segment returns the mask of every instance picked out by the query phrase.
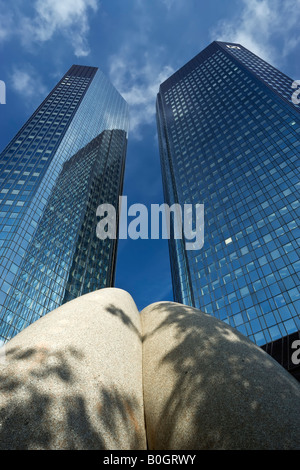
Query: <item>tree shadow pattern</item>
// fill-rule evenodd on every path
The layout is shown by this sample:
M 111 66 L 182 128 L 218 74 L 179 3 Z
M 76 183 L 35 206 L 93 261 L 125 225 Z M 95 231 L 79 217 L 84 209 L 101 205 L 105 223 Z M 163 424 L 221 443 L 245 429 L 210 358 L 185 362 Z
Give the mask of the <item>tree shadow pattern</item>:
M 225 324 L 202 321 L 201 313 L 193 314 L 190 308 L 170 302 L 151 307 L 157 318 L 156 328 L 146 331 L 134 323 L 125 310 L 111 303 L 106 308 L 107 312 L 116 317 L 144 344 L 144 389 L 146 426 L 137 417 L 143 413 L 141 402 L 136 397 L 117 388 L 104 386 L 101 382 L 101 376 L 90 383 L 95 392 L 91 398 L 76 372 L 77 365 L 87 360 L 80 348 L 68 347 L 52 349 L 42 345 L 24 348 L 7 347 L 6 364 L 0 365 L 0 450 L 24 449 L 97 450 L 137 450 L 145 448 L 146 436 L 150 450 L 215 449 L 253 449 L 274 448 L 272 426 L 276 425 L 276 433 L 283 436 L 282 441 L 278 443 L 278 448 L 289 448 L 289 439 L 294 442 L 294 437 L 299 428 L 298 408 L 293 408 L 293 416 L 281 412 L 281 407 L 297 398 L 300 404 L 299 384 L 291 382 L 286 372 L 278 373 L 278 364 L 259 348 L 254 348 L 243 335 L 236 334 Z M 271 390 L 265 379 L 274 373 L 276 377 L 276 390 Z M 269 405 L 262 402 L 266 392 L 270 398 Z M 249 425 L 249 416 L 253 422 L 259 432 Z M 178 441 L 178 435 L 181 441 L 175 449 L 173 443 Z M 288 417 L 286 421 L 279 419 L 283 415 Z M 253 370 L 256 375 L 255 380 L 251 376 Z M 198 441 L 195 447 L 195 435 Z M 168 315 L 163 314 L 168 308 Z
M 276 447 L 285 449 L 297 445 L 300 449 L 300 407 L 300 388 L 298 382 L 261 349 L 223 322 L 219 322 L 214 318 L 194 309 L 173 303 L 165 302 L 152 306 L 151 315 L 156 315 L 153 330 L 147 331 L 147 312 L 143 323 L 144 333 L 144 387 L 147 436 L 150 449 L 160 450 L 173 449 L 176 441 L 176 449 L 268 449 Z M 153 413 L 154 406 L 158 410 Z
M 5 363 L 0 364 L 0 450 L 128 450 L 145 448 L 145 435 L 144 422 L 141 427 L 140 417 L 143 413 L 138 397 L 128 393 L 114 383 L 106 387 L 100 374 L 96 381 L 92 376 L 90 386 L 94 390 L 86 392 L 90 385 L 83 383 L 77 373 L 78 364 L 86 360 L 81 350 L 73 347 L 54 349 L 41 344 L 36 346 L 23 348 L 6 346 Z M 119 317 L 124 324 L 138 335 L 141 334 L 124 311 L 111 304 L 108 309 L 111 314 Z M 93 361 L 92 355 L 88 360 Z

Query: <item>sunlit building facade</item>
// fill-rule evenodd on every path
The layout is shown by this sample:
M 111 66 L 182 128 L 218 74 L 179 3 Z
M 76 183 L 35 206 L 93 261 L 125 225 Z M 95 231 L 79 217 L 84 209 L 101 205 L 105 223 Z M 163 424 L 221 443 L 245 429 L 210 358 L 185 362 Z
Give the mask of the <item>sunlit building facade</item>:
M 199 251 L 185 250 L 184 240 L 170 240 L 169 247 L 175 301 L 194 306 L 230 324 L 260 346 L 297 334 L 300 330 L 299 255 L 299 230 L 297 226 L 299 221 L 299 145 L 300 130 L 299 107 L 292 102 L 293 80 L 239 44 L 214 42 L 160 85 L 157 101 L 157 120 L 165 201 L 169 204 L 205 204 L 205 246 Z
M 128 128 L 128 105 L 99 69 L 92 67 L 74 65 L 68 71 L 0 155 L 0 340 L 5 342 L 33 322 L 66 301 L 96 289 L 113 285 L 116 254 L 116 240 L 102 241 L 96 238 L 96 209 L 98 204 L 109 202 L 117 207 L 123 184 Z

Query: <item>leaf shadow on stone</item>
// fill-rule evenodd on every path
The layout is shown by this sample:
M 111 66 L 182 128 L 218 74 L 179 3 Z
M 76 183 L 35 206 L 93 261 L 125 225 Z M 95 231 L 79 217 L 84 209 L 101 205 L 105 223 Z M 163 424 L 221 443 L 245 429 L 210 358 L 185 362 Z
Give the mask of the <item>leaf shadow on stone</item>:
M 152 307 L 151 313 L 157 315 L 156 327 L 149 331 L 144 331 L 144 352 L 147 368 L 144 372 L 145 376 L 145 388 L 151 388 L 156 376 L 164 377 L 173 384 L 166 393 L 164 385 L 157 380 L 149 394 L 149 404 L 145 393 L 145 405 L 146 425 L 151 449 L 160 450 L 171 449 L 176 435 L 184 423 L 188 422 L 188 433 L 182 432 L 182 440 L 180 449 L 195 449 L 195 441 L 198 449 L 262 449 L 274 446 L 274 431 L 283 438 L 278 441 L 279 448 L 288 448 L 289 444 L 287 437 L 296 433 L 295 420 L 291 414 L 291 421 L 282 421 L 276 416 L 279 409 L 283 409 L 292 394 L 300 400 L 299 385 L 292 377 L 290 386 L 288 373 L 263 351 L 251 343 L 247 338 L 235 331 L 224 322 L 217 322 L 215 318 L 194 309 L 170 302 L 163 302 Z M 159 425 L 151 426 L 151 407 L 155 402 L 155 397 L 159 400 L 164 396 L 163 405 L 160 410 Z M 271 390 L 267 380 L 274 373 L 276 390 Z M 158 358 L 154 366 L 151 359 L 158 350 Z M 278 429 L 272 429 L 275 423 Z M 295 408 L 293 414 L 298 413 Z M 265 393 L 269 398 L 265 399 Z
M 100 384 L 90 384 L 94 389 L 94 399 L 92 403 L 87 397 L 85 387 L 89 385 L 81 383 L 76 376 L 76 363 L 85 359 L 81 351 L 74 348 L 66 348 L 62 350 L 53 350 L 46 347 L 14 348 L 7 347 L 5 364 L 0 364 L 0 450 L 51 450 L 55 449 L 72 450 L 104 450 L 108 448 L 108 442 L 113 443 L 115 450 L 123 447 L 122 439 L 125 434 L 130 442 L 129 446 L 132 450 L 140 446 L 140 430 L 135 419 L 138 404 L 136 399 L 113 388 L 108 388 Z
M 105 309 L 109 312 L 109 313 L 117 317 L 121 320 L 123 324 L 135 333 L 140 340 L 141 342 L 142 340 L 142 335 L 138 328 L 136 326 L 131 319 L 124 311 L 124 310 L 111 304 Z

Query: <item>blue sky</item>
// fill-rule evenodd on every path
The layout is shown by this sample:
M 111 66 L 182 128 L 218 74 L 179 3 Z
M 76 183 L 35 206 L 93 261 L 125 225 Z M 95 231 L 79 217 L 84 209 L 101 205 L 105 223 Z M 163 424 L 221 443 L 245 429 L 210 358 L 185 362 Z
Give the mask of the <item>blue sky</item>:
M 10 2 L 0 0 L 0 46 L 1 56 L 0 79 L 5 81 L 7 89 L 7 104 L 0 106 L 1 131 L 0 138 L 0 150 L 5 146 L 61 77 L 73 63 L 97 66 L 105 73 L 130 105 L 131 130 L 129 136 L 124 192 L 128 197 L 128 204 L 139 203 L 149 205 L 163 202 L 162 188 L 155 117 L 155 101 L 159 84 L 214 40 L 221 40 L 240 43 L 276 66 L 294 79 L 300 79 L 299 60 L 300 32 L 300 0 L 69 0 L 14 0 Z M 125 240 L 119 242 L 116 286 L 128 290 L 134 298 L 139 308 L 159 300 L 172 300 L 172 292 L 167 240 Z

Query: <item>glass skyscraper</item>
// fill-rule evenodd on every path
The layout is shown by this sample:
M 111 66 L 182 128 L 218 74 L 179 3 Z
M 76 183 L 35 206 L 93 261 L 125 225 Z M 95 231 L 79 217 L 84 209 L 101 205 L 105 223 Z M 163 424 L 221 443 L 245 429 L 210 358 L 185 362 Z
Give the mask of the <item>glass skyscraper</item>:
M 99 69 L 92 67 L 73 65 L 0 155 L 0 340 L 5 342 L 34 321 L 68 300 L 99 288 L 113 285 L 117 245 L 115 240 L 99 240 L 96 236 L 96 209 L 99 204 L 108 203 L 118 206 L 118 198 L 122 192 L 128 128 L 128 105 Z
M 299 219 L 299 145 L 300 130 L 299 107 L 292 103 L 293 80 L 239 44 L 214 42 L 161 84 L 157 99 L 157 121 L 165 202 L 169 204 L 204 204 L 205 218 L 204 247 L 199 251 L 185 250 L 184 240 L 170 240 L 169 244 L 174 300 L 200 309 L 219 318 L 237 329 L 261 347 L 287 337 L 299 337 L 300 323 L 299 262 L 299 230 L 297 226 Z

